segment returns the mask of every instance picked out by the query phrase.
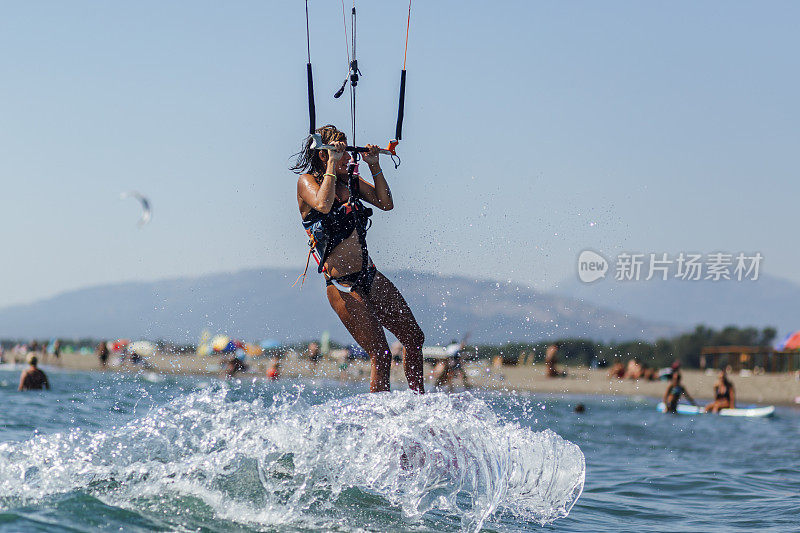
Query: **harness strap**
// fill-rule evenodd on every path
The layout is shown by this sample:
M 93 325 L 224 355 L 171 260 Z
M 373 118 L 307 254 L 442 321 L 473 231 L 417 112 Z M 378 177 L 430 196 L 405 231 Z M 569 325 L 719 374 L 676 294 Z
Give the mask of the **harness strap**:
M 307 256 L 307 260 L 304 271 L 298 277 L 291 287 L 293 287 L 302 279 L 301 285 L 301 289 L 307 277 L 307 272 L 310 262 L 310 258 L 313 256 L 315 260 L 318 265 L 320 264 L 320 259 L 317 254 L 315 250 L 316 246 L 316 240 L 311 231 L 306 229 L 306 232 L 309 237 L 309 251 Z M 322 270 L 323 273 L 327 272 L 327 270 L 323 265 Z
M 312 254 L 313 250 L 314 249 L 310 249 L 307 256 L 307 261 L 303 273 L 300 275 L 298 277 L 291 287 L 293 288 L 301 279 L 302 277 L 301 287 L 301 289 L 307 277 L 307 272 L 310 262 L 310 258 Z

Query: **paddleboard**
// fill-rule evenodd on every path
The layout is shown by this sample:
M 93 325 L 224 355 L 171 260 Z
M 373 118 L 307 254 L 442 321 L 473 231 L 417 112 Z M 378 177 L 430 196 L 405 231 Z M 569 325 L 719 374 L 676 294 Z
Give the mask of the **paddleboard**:
M 758 407 L 754 406 L 747 406 L 730 409 L 722 409 L 718 414 L 722 416 L 747 417 L 766 417 L 773 416 L 775 411 L 775 406 Z M 683 415 L 697 415 L 706 414 L 703 407 L 696 407 L 691 405 L 679 403 L 677 407 L 677 413 Z M 663 412 L 665 405 L 662 401 L 657 406 L 657 410 Z

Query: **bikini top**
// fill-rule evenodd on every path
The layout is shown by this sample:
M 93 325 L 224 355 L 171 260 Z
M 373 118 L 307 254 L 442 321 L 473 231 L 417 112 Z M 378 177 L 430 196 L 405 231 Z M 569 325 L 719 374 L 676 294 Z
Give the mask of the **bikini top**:
M 335 198 L 331 209 L 326 215 L 312 208 L 302 222 L 303 226 L 310 235 L 314 247 L 319 257 L 319 263 L 318 272 L 322 272 L 324 264 L 330 254 L 337 246 L 351 235 L 354 230 L 358 231 L 362 248 L 366 249 L 365 235 L 371 224 L 369 218 L 373 213 L 372 209 L 364 206 L 358 199 L 344 203 Z
M 731 395 L 730 389 L 727 385 L 723 385 L 723 387 L 715 386 L 715 399 L 725 399 L 730 400 L 730 393 Z M 724 393 L 719 391 L 724 388 Z

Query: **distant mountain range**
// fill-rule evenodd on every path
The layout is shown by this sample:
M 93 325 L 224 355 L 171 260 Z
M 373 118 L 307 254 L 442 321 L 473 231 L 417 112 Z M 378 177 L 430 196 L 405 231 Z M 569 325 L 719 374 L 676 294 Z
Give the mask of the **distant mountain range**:
M 711 327 L 720 328 L 730 325 L 764 327 L 769 326 L 776 327 L 781 335 L 800 329 L 800 286 L 789 281 L 761 273 L 757 281 L 713 281 L 709 280 L 685 281 L 677 279 L 641 281 L 616 281 L 612 276 L 588 284 L 580 282 L 577 278 L 566 280 L 554 293 L 562 296 L 575 298 L 587 304 L 602 306 L 608 309 L 621 310 L 653 323 L 669 323 L 685 328 L 701 323 Z
M 302 289 L 290 287 L 299 272 L 293 269 L 264 268 L 190 278 L 169 279 L 152 282 L 129 282 L 98 286 L 67 292 L 39 302 L 0 309 L 0 337 L 11 338 L 55 337 L 134 338 L 164 339 L 180 342 L 196 342 L 202 330 L 226 333 L 234 337 L 252 340 L 272 338 L 285 342 L 318 338 L 323 331 L 329 331 L 333 339 L 345 343 L 353 342 L 326 301 L 322 277 L 312 272 Z M 510 341 L 536 341 L 546 338 L 582 337 L 600 340 L 654 339 L 659 336 L 672 335 L 684 329 L 671 323 L 687 324 L 684 320 L 645 320 L 570 297 L 542 292 L 517 284 L 409 271 L 386 272 L 400 288 L 426 333 L 427 343 L 444 343 L 470 332 L 470 342 L 499 343 Z

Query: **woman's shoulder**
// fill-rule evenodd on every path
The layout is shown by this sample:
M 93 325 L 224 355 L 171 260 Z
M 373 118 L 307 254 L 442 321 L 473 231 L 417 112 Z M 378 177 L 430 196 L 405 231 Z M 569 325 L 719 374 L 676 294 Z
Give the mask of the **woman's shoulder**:
M 317 181 L 314 175 L 309 173 L 303 173 L 298 176 L 298 181 L 299 183 L 310 182 L 317 183 Z
M 315 191 L 319 187 L 319 183 L 312 174 L 305 173 L 298 175 L 297 188 L 298 195 L 302 196 L 305 192 L 310 191 Z

